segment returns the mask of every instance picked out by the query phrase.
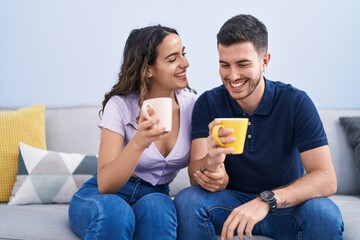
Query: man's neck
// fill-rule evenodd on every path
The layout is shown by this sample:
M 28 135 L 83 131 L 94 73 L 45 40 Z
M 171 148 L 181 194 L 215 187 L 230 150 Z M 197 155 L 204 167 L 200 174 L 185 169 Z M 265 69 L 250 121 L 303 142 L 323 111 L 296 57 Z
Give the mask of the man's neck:
M 244 99 L 241 100 L 237 100 L 237 102 L 244 111 L 249 114 L 255 112 L 258 107 L 259 106 L 264 94 L 265 90 L 265 80 L 262 76 L 262 80 L 259 83 L 254 92 Z

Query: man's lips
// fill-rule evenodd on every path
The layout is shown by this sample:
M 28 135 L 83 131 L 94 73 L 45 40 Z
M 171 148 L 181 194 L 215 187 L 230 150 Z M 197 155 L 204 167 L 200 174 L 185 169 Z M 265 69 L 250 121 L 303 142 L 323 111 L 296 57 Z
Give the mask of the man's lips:
M 240 82 L 229 82 L 230 86 L 234 89 L 240 89 L 245 85 L 247 81 L 242 81 Z

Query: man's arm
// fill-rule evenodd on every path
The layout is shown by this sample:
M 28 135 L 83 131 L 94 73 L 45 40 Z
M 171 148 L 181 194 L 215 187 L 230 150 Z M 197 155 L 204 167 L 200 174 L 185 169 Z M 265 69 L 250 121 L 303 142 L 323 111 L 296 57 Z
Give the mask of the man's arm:
M 206 138 L 200 138 L 192 140 L 191 151 L 191 156 L 189 165 L 188 170 L 190 181 L 192 185 L 199 185 L 205 189 L 212 191 L 223 189 L 227 186 L 228 181 L 228 177 L 223 163 L 225 159 L 226 155 L 232 153 L 233 149 L 218 147 L 212 138 L 211 134 Z M 230 142 L 235 140 L 230 137 L 224 137 L 232 131 L 232 129 L 221 129 L 219 132 L 219 136 L 222 142 Z M 214 126 L 221 122 L 217 120 L 215 120 L 209 124 L 209 133 Z
M 330 150 L 328 146 L 322 146 L 317 148 L 301 153 L 301 158 L 304 166 L 307 173 L 302 177 L 291 183 L 278 189 L 273 189 L 273 191 L 277 200 L 277 208 L 283 208 L 292 207 L 312 198 L 329 196 L 335 193 L 337 188 L 337 182 L 335 173 L 331 158 Z M 244 232 L 247 236 L 251 237 L 253 228 L 256 224 L 265 218 L 270 209 L 269 204 L 262 201 L 258 197 L 234 209 L 227 219 L 224 223 L 222 231 L 222 237 L 229 237 L 231 240 L 235 230 L 237 231 L 239 238 L 243 237 Z
M 282 188 L 274 190 L 275 196 L 277 200 L 277 206 L 280 208 L 290 207 L 295 206 L 305 201 L 313 198 L 333 195 L 337 189 L 337 180 L 330 153 L 329 147 L 327 145 L 306 151 L 300 154 L 304 166 L 306 171 L 306 174 L 291 184 Z

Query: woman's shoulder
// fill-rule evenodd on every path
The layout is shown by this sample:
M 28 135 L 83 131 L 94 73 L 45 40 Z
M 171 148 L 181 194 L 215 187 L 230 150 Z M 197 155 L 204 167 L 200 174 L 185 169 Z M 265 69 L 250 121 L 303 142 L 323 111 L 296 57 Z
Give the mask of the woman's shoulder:
M 128 94 L 126 95 L 115 95 L 110 98 L 105 107 L 105 111 L 108 109 L 112 111 L 123 112 L 131 112 L 139 110 L 138 109 L 137 103 L 138 105 L 138 96 L 135 94 Z
M 139 111 L 138 102 L 138 98 L 136 94 L 128 94 L 126 95 L 115 95 L 110 98 L 105 107 L 104 112 L 103 118 L 119 119 L 118 120 L 118 122 L 122 122 L 124 124 L 135 122 L 137 121 L 133 120 L 138 116 Z
M 110 98 L 109 101 L 110 103 L 110 101 L 116 104 L 123 104 L 125 103 L 126 105 L 134 102 L 137 102 L 139 97 L 138 94 L 132 93 L 131 94 L 123 95 L 115 95 Z

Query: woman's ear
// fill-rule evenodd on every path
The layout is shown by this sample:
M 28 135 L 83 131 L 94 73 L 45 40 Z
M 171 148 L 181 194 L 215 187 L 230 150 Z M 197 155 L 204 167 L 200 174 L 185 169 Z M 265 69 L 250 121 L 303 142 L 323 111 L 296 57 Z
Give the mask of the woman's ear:
M 151 78 L 153 75 L 151 67 L 147 66 L 146 72 L 146 76 L 147 78 Z

